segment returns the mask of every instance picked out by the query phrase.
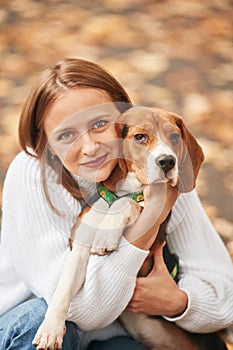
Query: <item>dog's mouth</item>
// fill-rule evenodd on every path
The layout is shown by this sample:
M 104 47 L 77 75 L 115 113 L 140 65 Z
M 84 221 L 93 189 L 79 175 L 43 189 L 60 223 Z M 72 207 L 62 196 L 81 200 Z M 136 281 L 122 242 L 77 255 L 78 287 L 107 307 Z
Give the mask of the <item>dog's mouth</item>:
M 175 177 L 170 177 L 172 178 L 167 177 L 168 181 L 172 187 L 175 187 L 178 183 L 178 177 L 177 176 Z
M 170 183 L 171 186 L 174 187 L 178 184 L 178 172 L 177 167 L 175 167 L 167 173 L 166 174 L 160 169 L 156 167 L 155 166 L 154 171 L 147 171 L 147 169 L 139 168 L 135 171 L 137 179 L 144 185 L 147 185 L 159 183 Z
M 152 182 L 148 181 L 148 184 L 157 183 L 168 183 L 173 187 L 175 187 L 178 183 L 178 176 L 175 175 L 177 174 L 173 174 L 169 175 L 171 174 L 164 175 L 166 174 L 161 174 L 161 176 L 157 178 Z

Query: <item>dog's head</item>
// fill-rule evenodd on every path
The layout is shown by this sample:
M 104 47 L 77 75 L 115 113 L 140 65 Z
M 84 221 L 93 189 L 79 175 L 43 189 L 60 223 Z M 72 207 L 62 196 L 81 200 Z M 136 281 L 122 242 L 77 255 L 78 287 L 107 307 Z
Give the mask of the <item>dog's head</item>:
M 125 171 L 124 164 L 126 165 L 127 171 L 134 172 L 138 180 L 144 185 L 159 182 L 169 182 L 173 186 L 178 186 L 179 192 L 189 192 L 195 187 L 195 183 L 201 164 L 204 160 L 204 156 L 201 148 L 194 136 L 186 127 L 181 117 L 173 113 L 168 112 L 155 108 L 148 108 L 140 106 L 135 106 L 123 113 L 119 118 L 119 127 L 123 141 L 123 154 L 125 163 L 121 160 L 117 169 L 115 169 L 118 179 L 124 177 Z

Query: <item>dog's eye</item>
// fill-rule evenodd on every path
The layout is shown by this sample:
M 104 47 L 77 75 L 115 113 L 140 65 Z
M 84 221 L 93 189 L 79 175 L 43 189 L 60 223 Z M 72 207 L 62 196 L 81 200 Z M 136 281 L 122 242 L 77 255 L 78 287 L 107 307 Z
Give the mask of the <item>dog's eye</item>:
M 174 146 L 178 144 L 180 137 L 181 136 L 177 133 L 174 133 L 170 135 L 170 140 L 171 142 Z
M 148 141 L 148 136 L 144 134 L 138 134 L 134 135 L 134 140 L 136 143 L 145 145 Z

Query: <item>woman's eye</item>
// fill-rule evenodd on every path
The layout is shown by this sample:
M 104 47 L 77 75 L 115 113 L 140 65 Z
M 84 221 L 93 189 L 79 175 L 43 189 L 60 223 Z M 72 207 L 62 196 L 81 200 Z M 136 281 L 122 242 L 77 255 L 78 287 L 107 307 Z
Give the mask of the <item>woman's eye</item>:
M 74 134 L 75 133 L 71 132 L 68 131 L 63 133 L 59 136 L 59 140 L 66 141 L 71 140 L 73 138 Z
M 172 134 L 170 136 L 170 140 L 172 144 L 173 146 L 174 144 L 174 146 L 178 144 L 180 137 L 181 136 L 177 133 Z
M 145 145 L 148 141 L 148 135 L 142 134 L 138 134 L 134 135 L 134 141 L 139 144 Z
M 108 122 L 104 120 L 100 120 L 96 122 L 95 121 L 94 128 L 96 129 L 100 128 L 106 125 L 107 123 Z

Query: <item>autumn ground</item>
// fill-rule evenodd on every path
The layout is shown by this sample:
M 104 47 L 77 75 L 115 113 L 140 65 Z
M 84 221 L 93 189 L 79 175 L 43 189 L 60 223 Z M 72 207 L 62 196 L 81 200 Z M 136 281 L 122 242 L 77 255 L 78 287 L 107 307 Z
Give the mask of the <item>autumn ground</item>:
M 0 0 L 0 63 L 1 70 L 0 93 L 1 102 L 0 109 L 0 180 L 1 187 L 10 161 L 19 150 L 17 138 L 17 125 L 22 105 L 33 83 L 39 72 L 62 57 L 81 57 L 95 61 L 103 65 L 119 79 L 133 98 L 134 102 L 150 106 L 158 106 L 175 112 L 183 116 L 187 124 L 198 138 L 205 151 L 206 158 L 199 177 L 197 188 L 205 209 L 229 250 L 233 253 L 233 148 L 232 144 L 233 124 L 232 106 L 233 102 L 233 92 L 232 88 L 233 74 L 232 62 L 233 58 L 232 33 L 233 6 L 231 0 L 166 0 L 162 1 L 138 0 L 56 1 Z

